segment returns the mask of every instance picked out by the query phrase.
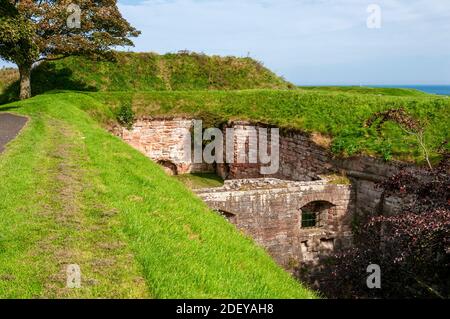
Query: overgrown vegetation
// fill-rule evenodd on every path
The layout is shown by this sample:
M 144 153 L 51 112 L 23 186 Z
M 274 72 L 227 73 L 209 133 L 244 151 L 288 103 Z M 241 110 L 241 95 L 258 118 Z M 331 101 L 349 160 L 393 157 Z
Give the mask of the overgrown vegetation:
M 19 73 L 17 69 L 13 68 L 2 68 L 0 71 L 0 105 L 13 101 L 18 99 L 19 94 Z
M 386 110 L 403 108 L 414 118 L 425 123 L 424 127 L 423 138 L 429 150 L 429 158 L 432 163 L 438 162 L 440 158 L 438 150 L 442 142 L 450 139 L 448 124 L 450 120 L 450 99 L 428 95 L 420 97 L 399 97 L 387 96 L 383 97 L 360 94 L 294 90 L 290 91 L 272 90 L 245 90 L 241 91 L 201 91 L 167 92 L 104 92 L 88 93 L 93 97 L 115 109 L 125 102 L 130 103 L 137 117 L 152 115 L 184 115 L 203 118 L 208 125 L 217 125 L 235 119 L 273 124 L 285 129 L 302 130 L 311 133 L 318 133 L 331 138 L 331 149 L 335 155 L 352 156 L 359 154 L 365 154 L 383 157 L 387 160 L 394 159 L 420 163 L 425 163 L 422 151 L 417 139 L 403 130 L 399 125 L 391 121 L 384 123 L 380 129 L 367 125 L 367 121 L 375 114 Z
M 119 124 L 120 124 L 128 129 L 131 129 L 135 121 L 135 115 L 130 105 L 131 104 L 126 103 L 126 104 L 121 105 L 117 113 L 116 118 Z
M 68 90 L 97 91 L 88 94 L 113 109 L 100 116 L 116 122 L 116 118 L 108 114 L 117 114 L 121 106 L 129 104 L 137 117 L 145 115 L 184 115 L 202 118 L 207 126 L 217 125 L 234 119 L 258 121 L 276 125 L 286 129 L 297 129 L 318 134 L 330 141 L 327 146 L 338 156 L 351 156 L 362 154 L 379 156 L 387 160 L 395 159 L 423 164 L 427 156 L 432 165 L 440 160 L 437 149 L 442 142 L 449 139 L 450 101 L 447 97 L 433 96 L 415 90 L 350 87 L 308 87 L 286 90 L 292 86 L 250 58 L 213 57 L 187 52 L 159 55 L 151 53 L 117 53 L 117 62 L 94 62 L 77 56 L 41 64 L 33 73 L 35 93 L 42 93 L 53 89 Z M 364 124 L 376 113 L 402 108 L 418 121 L 425 122 L 423 133 L 420 140 L 404 131 L 400 126 L 392 121 L 386 121 L 379 130 Z M 2 98 L 7 99 L 16 94 L 7 89 Z M 429 154 L 424 157 L 421 143 L 428 146 Z M 102 111 L 92 110 L 99 115 Z M 9 87 L 14 92 L 14 84 Z
M 384 197 L 397 196 L 404 200 L 402 211 L 393 216 L 384 216 L 380 215 L 368 218 L 355 235 L 354 248 L 337 255 L 328 262 L 327 266 L 315 275 L 321 280 L 323 292 L 330 297 L 341 298 L 450 298 L 450 169 L 449 154 L 445 153 L 444 158 L 438 167 L 417 172 L 406 169 L 380 184 L 379 187 L 384 190 Z M 381 267 L 382 289 L 368 289 L 366 283 L 367 274 L 366 269 L 369 264 L 376 264 Z
M 19 78 L 19 73 L 17 69 L 13 68 L 4 68 L 0 69 L 0 94 L 3 94 L 4 90 L 8 87 L 15 82 L 17 82 Z
M 83 110 L 89 110 L 99 120 L 102 116 L 115 117 L 113 112 L 95 99 L 84 94 L 66 93 L 42 95 L 34 98 L 0 107 L 0 112 L 6 110 L 28 116 L 30 120 L 27 126 L 0 156 L 0 298 L 46 298 L 50 297 L 93 298 L 109 297 L 118 298 L 144 297 L 163 298 L 315 298 L 314 293 L 303 287 L 273 261 L 264 250 L 256 245 L 220 216 L 210 210 L 181 183 L 165 174 L 161 168 L 146 157 L 106 131 Z M 67 264 L 79 264 L 82 272 L 82 289 L 67 289 L 65 271 Z
M 17 112 L 31 117 L 28 126 L 0 157 L 0 297 L 145 297 L 168 298 L 309 298 L 316 295 L 300 285 L 274 263 L 266 253 L 222 218 L 210 210 L 186 188 L 221 186 L 221 180 L 207 176 L 195 175 L 172 178 L 165 175 L 160 167 L 101 128 L 118 122 L 128 128 L 140 116 L 163 115 L 182 115 L 204 119 L 205 126 L 217 126 L 231 120 L 246 120 L 276 125 L 284 129 L 302 130 L 312 134 L 313 139 L 339 156 L 366 154 L 422 163 L 427 160 L 432 165 L 442 160 L 442 145 L 448 151 L 450 104 L 449 98 L 428 95 L 414 90 L 353 88 L 295 88 L 250 58 L 225 58 L 183 52 L 168 55 L 119 53 L 116 62 L 95 62 L 76 57 L 39 65 L 33 72 L 34 95 L 47 92 L 28 101 L 2 106 L 0 110 Z M 448 239 L 448 196 L 448 177 L 433 170 L 425 179 L 399 176 L 383 186 L 387 193 L 419 195 L 419 205 L 405 209 L 403 215 L 395 217 L 379 217 L 370 221 L 361 233 L 361 241 L 356 250 L 342 257 L 344 261 L 332 271 L 335 289 L 330 288 L 330 296 L 369 296 L 366 291 L 354 290 L 361 280 L 361 256 L 382 264 L 384 278 L 395 278 L 383 296 L 400 296 L 399 282 L 407 288 L 407 296 L 448 296 L 435 278 L 448 278 L 448 260 L 442 258 Z M 81 265 L 84 280 L 82 290 L 65 290 L 64 268 L 69 262 Z M 18 98 L 18 89 L 14 72 L 3 71 L 4 99 Z M 421 127 L 408 126 L 389 112 L 400 109 Z M 386 246 L 374 245 L 380 238 L 379 228 L 384 226 Z M 346 176 L 335 176 L 330 183 L 348 183 Z M 439 196 L 442 207 L 430 207 Z M 53 90 L 90 91 L 85 93 L 59 92 Z M 427 153 L 424 157 L 422 144 L 427 146 Z M 420 132 L 420 140 L 410 131 Z M 398 271 L 406 276 L 398 281 Z
M 423 153 L 423 156 L 430 170 L 433 168 L 430 160 L 430 156 L 427 144 L 426 144 L 424 136 L 426 124 L 426 119 L 417 120 L 412 116 L 406 112 L 404 108 L 397 109 L 391 109 L 381 112 L 376 113 L 367 121 L 367 125 L 370 126 L 374 125 L 379 133 L 381 133 L 381 129 L 384 124 L 389 121 L 396 123 L 406 134 L 414 136 L 416 138 L 418 145 Z M 444 140 L 443 143 L 447 143 Z
M 265 88 L 270 89 L 287 89 L 295 87 L 276 75 L 266 68 L 260 63 L 250 58 L 207 56 L 203 54 L 184 52 L 161 55 L 153 53 L 132 53 L 116 52 L 114 55 L 115 61 L 94 61 L 81 57 L 71 57 L 61 60 L 43 63 L 34 69 L 32 73 L 32 83 L 33 95 L 53 90 L 102 91 L 136 91 L 167 90 L 172 91 L 195 90 L 229 90 Z M 17 86 L 11 86 L 10 91 L 14 91 Z

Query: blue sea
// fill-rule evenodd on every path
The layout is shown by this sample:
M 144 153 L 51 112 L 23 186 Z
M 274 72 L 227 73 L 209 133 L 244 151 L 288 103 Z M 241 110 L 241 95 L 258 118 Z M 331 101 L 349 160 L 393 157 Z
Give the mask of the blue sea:
M 398 85 L 375 85 L 369 87 L 384 88 L 406 88 L 419 90 L 430 94 L 445 95 L 450 95 L 450 85 Z

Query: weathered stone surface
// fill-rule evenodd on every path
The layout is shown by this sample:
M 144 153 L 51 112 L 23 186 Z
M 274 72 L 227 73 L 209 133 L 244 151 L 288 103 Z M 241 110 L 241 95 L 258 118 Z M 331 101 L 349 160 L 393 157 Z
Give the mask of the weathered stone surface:
M 274 179 L 253 179 L 249 180 L 234 180 L 226 181 L 224 187 L 199 190 L 195 192 L 212 208 L 220 212 L 224 212 L 229 216 L 234 216 L 233 221 L 237 227 L 253 238 L 271 254 L 276 261 L 287 269 L 291 269 L 300 262 L 317 263 L 321 257 L 326 256 L 340 248 L 347 247 L 351 242 L 351 223 L 353 211 L 352 200 L 352 190 L 350 185 L 337 185 L 329 184 L 325 181 L 301 182 L 296 182 Z M 325 211 L 321 212 L 323 221 L 320 227 L 302 228 L 302 216 L 301 209 L 312 202 L 324 202 L 330 204 L 330 208 Z
M 144 118 L 137 121 L 131 131 L 120 129 L 116 134 L 122 137 L 125 141 L 168 169 L 173 171 L 172 164 L 177 168 L 175 174 L 182 174 L 194 172 L 208 172 L 215 171 L 225 179 L 241 179 L 269 177 L 297 181 L 311 181 L 318 180 L 320 175 L 336 171 L 346 174 L 351 180 L 355 195 L 354 197 L 356 213 L 363 216 L 371 215 L 381 211 L 387 214 L 395 214 L 399 209 L 402 203 L 396 198 L 382 198 L 382 192 L 376 187 L 376 183 L 396 173 L 402 164 L 394 162 L 387 163 L 378 159 L 367 157 L 359 157 L 347 159 L 334 159 L 327 150 L 313 142 L 308 135 L 297 132 L 284 132 L 280 137 L 280 169 L 276 174 L 268 176 L 261 175 L 261 163 L 249 163 L 248 147 L 250 141 L 255 142 L 253 135 L 248 133 L 256 127 L 257 139 L 259 135 L 258 127 L 268 128 L 262 124 L 255 125 L 242 121 L 229 123 L 223 130 L 225 136 L 226 128 L 234 128 L 233 144 L 231 148 L 234 152 L 233 163 L 212 165 L 206 164 L 193 164 L 186 151 L 191 145 L 191 133 L 193 126 L 193 120 L 182 118 Z
M 198 172 L 207 172 L 214 171 L 214 166 L 206 164 L 193 164 L 191 152 L 191 130 L 193 126 L 193 120 L 180 118 L 156 119 L 147 118 L 138 120 L 133 126 L 131 130 L 123 128 L 118 135 L 126 142 L 143 153 L 151 159 L 165 167 L 165 169 L 173 174 L 184 174 Z
M 233 144 L 229 147 L 233 152 L 232 163 L 211 165 L 205 164 L 192 164 L 191 150 L 193 119 L 173 118 L 156 119 L 146 118 L 137 121 L 132 130 L 120 129 L 116 134 L 120 136 L 128 143 L 165 167 L 168 172 L 179 174 L 216 171 L 219 175 L 228 180 L 223 188 L 198 191 L 198 195 L 211 207 L 223 213 L 228 219 L 246 232 L 270 252 L 278 262 L 287 268 L 298 266 L 298 262 L 317 263 L 321 258 L 336 250 L 350 245 L 352 236 L 350 227 L 352 216 L 356 214 L 364 218 L 377 214 L 395 214 L 402 207 L 402 201 L 394 197 L 384 197 L 381 190 L 376 187 L 377 183 L 398 172 L 401 164 L 393 162 L 387 163 L 378 159 L 367 157 L 361 157 L 346 159 L 334 159 L 326 149 L 316 144 L 307 134 L 296 132 L 284 132 L 280 137 L 280 169 L 276 174 L 268 176 L 261 175 L 261 166 L 259 162 L 251 163 L 250 158 L 257 156 L 255 152 L 249 152 L 249 144 L 258 142 L 259 134 L 267 134 L 257 128 L 267 128 L 263 125 L 254 126 L 246 122 L 233 122 L 223 128 L 225 142 L 227 128 L 234 128 Z M 324 214 L 321 227 L 302 229 L 301 210 L 304 206 L 317 201 L 331 203 L 331 208 Z M 332 172 L 344 173 L 351 180 L 351 185 L 333 185 L 321 180 L 318 175 L 325 175 Z
M 268 166 L 257 163 L 251 163 L 250 158 L 249 146 L 252 142 L 256 144 L 259 139 L 259 128 L 270 129 L 261 125 L 256 126 L 242 121 L 229 123 L 227 126 L 234 129 L 234 159 L 233 163 L 227 163 L 223 165 L 219 165 L 218 173 L 225 179 L 238 179 L 259 178 L 268 177 L 301 181 L 306 181 L 319 180 L 318 175 L 328 173 L 332 168 L 332 164 L 330 155 L 328 151 L 317 145 L 312 141 L 306 135 L 298 133 L 290 133 L 280 136 L 279 146 L 280 162 L 280 169 L 276 174 L 270 175 L 265 175 L 261 174 L 261 166 Z M 263 137 L 270 141 L 270 135 L 265 134 Z M 250 133 L 256 129 L 256 140 L 254 134 Z M 270 146 L 267 151 L 270 155 Z

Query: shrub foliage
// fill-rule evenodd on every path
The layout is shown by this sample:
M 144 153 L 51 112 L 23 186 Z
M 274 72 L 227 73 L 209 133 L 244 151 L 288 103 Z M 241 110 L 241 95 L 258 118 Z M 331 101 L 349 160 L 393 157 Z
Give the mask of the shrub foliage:
M 449 157 L 447 153 L 439 167 L 432 169 L 425 169 L 419 174 L 406 169 L 380 184 L 386 196 L 394 195 L 404 199 L 402 212 L 394 216 L 373 216 L 365 223 L 356 236 L 355 247 L 333 257 L 321 272 L 322 282 L 322 290 L 330 297 L 367 298 L 450 298 L 450 190 Z M 382 289 L 368 289 L 366 284 L 367 274 L 366 269 L 371 264 L 377 264 L 381 267 Z

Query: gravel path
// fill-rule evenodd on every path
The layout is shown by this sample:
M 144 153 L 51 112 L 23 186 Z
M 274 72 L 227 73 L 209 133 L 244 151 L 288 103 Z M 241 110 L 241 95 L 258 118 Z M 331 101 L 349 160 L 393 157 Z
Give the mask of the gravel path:
M 17 135 L 27 122 L 27 118 L 7 113 L 0 113 L 0 153 L 3 152 L 5 145 L 17 136 Z

